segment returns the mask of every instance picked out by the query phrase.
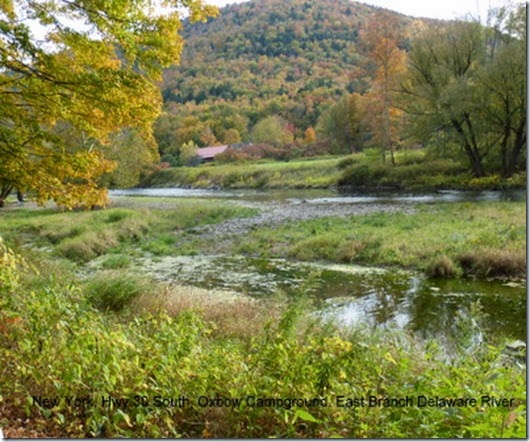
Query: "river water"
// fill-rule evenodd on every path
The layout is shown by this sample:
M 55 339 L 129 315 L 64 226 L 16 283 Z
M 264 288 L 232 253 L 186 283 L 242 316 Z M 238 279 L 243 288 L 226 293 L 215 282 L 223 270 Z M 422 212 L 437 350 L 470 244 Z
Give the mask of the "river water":
M 475 333 L 502 338 L 526 340 L 526 283 L 463 279 L 430 279 L 412 272 L 321 263 L 308 264 L 279 259 L 272 260 L 235 256 L 199 256 L 167 257 L 157 264 L 145 267 L 159 280 L 173 280 L 210 289 L 234 290 L 255 297 L 268 297 L 280 291 L 287 296 L 299 296 L 301 290 L 315 301 L 317 315 L 345 324 L 411 330 L 423 337 L 449 340 L 461 332 L 462 327 L 475 327 Z M 499 192 L 442 192 L 423 194 L 388 193 L 367 195 L 342 193 L 332 190 L 285 190 L 279 191 L 217 190 L 165 188 L 161 189 L 138 189 L 111 191 L 111 199 L 123 196 L 141 196 L 187 198 L 217 198 L 229 201 L 270 202 L 289 204 L 342 205 L 371 204 L 388 205 L 448 203 L 482 201 L 525 201 L 525 191 Z
M 369 194 L 349 192 L 332 189 L 305 189 L 257 190 L 249 189 L 237 190 L 196 189 L 186 188 L 132 188 L 134 189 L 110 190 L 111 197 L 124 196 L 138 196 L 192 198 L 214 198 L 243 201 L 273 201 L 296 202 L 303 201 L 314 204 L 331 203 L 353 204 L 358 203 L 396 203 L 400 202 L 419 203 L 452 202 L 503 201 L 526 201 L 526 192 L 522 190 L 496 191 L 444 191 L 425 193 L 383 192 Z

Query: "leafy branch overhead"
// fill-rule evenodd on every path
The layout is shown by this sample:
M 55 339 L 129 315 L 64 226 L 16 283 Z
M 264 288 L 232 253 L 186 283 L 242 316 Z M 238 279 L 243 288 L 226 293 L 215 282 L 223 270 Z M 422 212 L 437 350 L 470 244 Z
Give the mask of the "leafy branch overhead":
M 152 137 L 152 123 L 160 113 L 161 99 L 156 82 L 160 80 L 163 69 L 179 61 L 184 41 L 180 35 L 182 11 L 187 11 L 192 20 L 203 20 L 217 13 L 215 8 L 203 4 L 202 0 L 150 1 L 110 1 L 66 0 L 49 2 L 17 1 L 0 1 L 0 186 L 32 189 L 41 203 L 51 198 L 65 206 L 101 204 L 106 193 L 96 190 L 95 171 L 112 171 L 112 164 L 94 151 L 107 143 L 110 135 L 124 128 L 134 128 L 148 141 L 147 146 L 156 152 Z M 81 192 L 74 198 L 65 196 L 65 184 L 87 186 L 87 192 Z M 64 127 L 83 135 L 85 142 L 81 146 L 64 135 Z

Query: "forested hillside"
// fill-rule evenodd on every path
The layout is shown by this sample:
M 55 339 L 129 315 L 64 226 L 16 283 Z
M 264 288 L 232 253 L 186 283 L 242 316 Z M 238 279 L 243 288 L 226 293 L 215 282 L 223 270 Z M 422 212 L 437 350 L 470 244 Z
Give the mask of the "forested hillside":
M 286 133 L 283 137 L 285 141 L 304 138 L 306 130 L 316 126 L 319 115 L 342 95 L 354 92 L 363 93 L 369 88 L 375 68 L 367 56 L 368 50 L 361 37 L 366 26 L 381 9 L 347 0 L 255 0 L 228 6 L 221 10 L 220 16 L 205 23 L 187 24 L 184 33 L 186 44 L 180 66 L 166 70 L 162 90 L 167 114 L 158 121 L 157 136 L 162 153 L 173 150 L 184 143 L 192 141 L 199 146 L 247 141 L 251 139 L 251 130 L 263 119 L 273 116 L 279 119 Z M 398 26 L 404 30 L 398 45 L 404 49 L 408 46 L 407 34 L 421 27 L 424 22 L 388 11 Z

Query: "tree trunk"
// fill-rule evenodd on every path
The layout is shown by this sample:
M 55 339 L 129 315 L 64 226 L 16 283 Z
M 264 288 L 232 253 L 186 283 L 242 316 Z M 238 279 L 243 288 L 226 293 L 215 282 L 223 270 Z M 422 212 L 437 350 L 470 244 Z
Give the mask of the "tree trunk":
M 5 200 L 9 195 L 13 189 L 13 185 L 11 184 L 2 184 L 0 187 L 0 207 L 4 207 L 5 205 Z
M 517 164 L 520 155 L 526 145 L 526 133 L 525 129 L 527 124 L 521 124 L 516 133 L 515 139 L 507 161 L 507 165 L 506 172 L 504 177 L 507 178 L 511 177 L 516 172 Z
M 459 135 L 462 141 L 462 146 L 470 162 L 471 168 L 473 175 L 477 178 L 484 177 L 485 173 L 484 168 L 482 162 L 482 158 L 473 136 L 471 136 L 471 142 L 467 137 L 464 129 L 459 121 L 454 118 L 451 122 L 453 126 Z M 470 121 L 467 126 L 471 129 Z

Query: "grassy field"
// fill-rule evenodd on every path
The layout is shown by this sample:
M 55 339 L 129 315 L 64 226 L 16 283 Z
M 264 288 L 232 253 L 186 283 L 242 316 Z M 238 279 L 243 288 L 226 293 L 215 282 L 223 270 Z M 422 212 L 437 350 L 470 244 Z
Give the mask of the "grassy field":
M 213 224 L 229 218 L 250 216 L 255 210 L 226 204 L 216 201 L 185 199 L 175 204 L 173 200 L 167 200 L 170 204 L 171 210 L 165 209 L 164 198 L 154 200 L 153 208 L 149 208 L 149 200 L 145 198 L 141 205 L 134 208 L 135 202 L 129 200 L 131 208 L 113 208 L 101 211 L 81 212 L 59 212 L 53 209 L 28 210 L 18 209 L 2 213 L 0 234 L 9 242 L 19 247 L 30 245 L 34 248 L 42 249 L 54 257 L 65 258 L 78 263 L 87 262 L 101 255 L 122 253 L 129 255 L 137 249 L 156 254 L 174 254 L 174 244 L 179 233 L 206 224 Z
M 409 268 L 423 271 L 432 276 L 453 277 L 462 275 L 482 277 L 524 278 L 526 270 L 526 204 L 522 202 L 492 202 L 436 204 L 418 205 L 413 212 L 377 213 L 360 216 L 330 217 L 286 223 L 276 227 L 257 226 L 244 235 L 222 244 L 195 233 L 201 225 L 214 224 L 231 218 L 246 217 L 255 214 L 256 210 L 212 200 L 180 200 L 157 198 L 121 199 L 121 207 L 96 212 L 61 213 L 51 209 L 31 210 L 20 209 L 2 213 L 2 236 L 12 245 L 38 250 L 54 258 L 76 263 L 86 263 L 100 256 L 106 256 L 103 266 L 109 269 L 129 267 L 132 257 L 148 253 L 156 256 L 205 253 L 224 253 L 271 258 L 287 258 L 305 261 L 323 261 Z
M 274 161 L 264 161 L 227 164 L 211 163 L 198 166 L 163 169 L 149 176 L 142 184 L 143 186 L 158 187 L 187 186 L 202 188 L 216 187 L 225 188 L 257 188 L 262 189 L 285 188 L 327 188 L 341 186 L 359 190 L 370 189 L 431 190 L 445 189 L 474 190 L 517 188 L 526 188 L 526 173 L 520 173 L 507 180 L 495 175 L 478 179 L 472 177 L 461 163 L 448 159 L 430 158 L 425 151 L 417 150 L 396 152 L 396 166 L 388 162 L 382 164 L 378 151 L 373 149 L 368 149 L 363 152 L 345 156 L 326 157 L 292 160 L 288 162 Z
M 205 187 L 240 188 L 324 188 L 331 187 L 336 184 L 340 176 L 340 171 L 336 168 L 340 158 L 333 157 L 327 158 L 300 160 L 285 162 L 264 162 L 237 164 L 220 164 L 212 163 L 194 167 L 185 167 L 166 169 L 160 171 L 150 176 L 143 184 L 149 186 L 182 186 Z
M 452 277 L 464 274 L 482 277 L 524 277 L 526 270 L 526 206 L 524 202 L 483 202 L 477 203 L 442 204 L 418 206 L 414 213 L 386 214 L 382 213 L 346 218 L 325 218 L 292 223 L 275 228 L 256 229 L 240 240 L 233 252 L 265 257 L 287 257 L 299 260 L 312 261 L 320 260 L 361 264 L 405 267 L 427 272 L 430 276 Z

